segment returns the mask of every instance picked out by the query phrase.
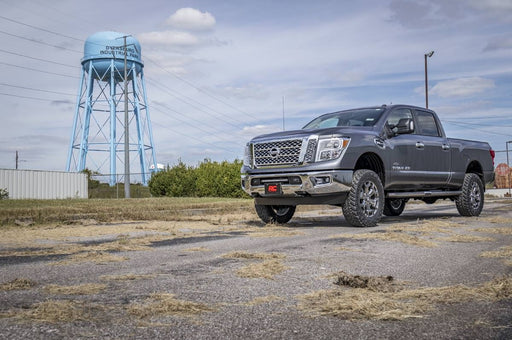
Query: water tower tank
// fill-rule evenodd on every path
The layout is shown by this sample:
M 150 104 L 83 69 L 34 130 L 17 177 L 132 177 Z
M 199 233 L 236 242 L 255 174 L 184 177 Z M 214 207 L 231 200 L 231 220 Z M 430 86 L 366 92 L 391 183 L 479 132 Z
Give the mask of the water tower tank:
M 125 46 L 124 38 L 126 35 L 127 67 L 128 69 L 132 68 L 132 63 L 135 63 L 135 70 L 139 74 L 143 66 L 141 58 L 141 47 L 139 42 L 133 37 L 123 33 L 108 31 L 96 33 L 88 37 L 84 45 L 84 56 L 82 60 L 83 68 L 89 69 L 89 63 L 93 63 L 96 73 L 94 76 L 95 79 L 103 79 L 110 76 L 111 64 L 113 58 L 116 70 L 124 70 L 124 50 Z M 115 75 L 117 79 L 120 75 Z

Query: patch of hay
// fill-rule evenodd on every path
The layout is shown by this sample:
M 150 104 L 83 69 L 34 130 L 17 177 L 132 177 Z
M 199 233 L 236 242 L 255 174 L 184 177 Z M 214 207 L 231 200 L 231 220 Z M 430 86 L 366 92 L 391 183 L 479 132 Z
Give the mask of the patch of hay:
M 51 323 L 85 321 L 94 320 L 100 311 L 104 311 L 105 307 L 98 305 L 88 305 L 80 302 L 53 300 L 49 300 L 33 305 L 27 310 L 22 310 L 18 312 L 13 312 L 14 317 L 24 320 L 33 320 Z
M 254 306 L 263 304 L 267 304 L 273 302 L 279 301 L 283 301 L 284 299 L 280 297 L 273 295 L 268 295 L 270 296 L 257 297 L 250 301 L 244 304 L 247 306 Z
M 141 275 L 133 274 L 126 274 L 124 275 L 104 275 L 100 276 L 101 281 L 102 280 L 111 281 L 130 281 L 144 279 L 149 279 L 154 278 L 157 276 L 154 274 Z
M 480 218 L 481 220 L 495 224 L 501 224 L 512 225 L 512 218 L 509 218 L 501 216 L 494 216 L 490 217 L 486 217 Z M 510 209 L 509 207 L 505 207 L 508 208 L 505 210 L 509 211 Z
M 144 319 L 158 316 L 167 315 L 187 316 L 191 316 L 206 312 L 213 311 L 214 309 L 204 304 L 188 301 L 176 299 L 174 294 L 160 293 L 155 293 L 150 296 L 146 303 L 142 304 L 135 303 L 129 306 L 128 311 L 130 314 L 140 319 Z
M 500 234 L 507 235 L 512 235 L 512 228 L 508 227 L 503 227 L 499 228 L 480 228 L 474 229 L 474 231 L 484 233 Z
M 387 289 L 390 280 L 386 278 L 376 278 L 378 283 L 376 286 L 368 285 L 373 279 L 365 276 L 363 280 L 344 274 L 348 276 L 342 280 L 348 283 L 343 286 L 355 286 L 359 288 L 342 288 L 330 290 L 324 290 L 299 296 L 298 309 L 312 315 L 329 315 L 351 320 L 356 319 L 399 320 L 422 317 L 427 313 L 435 308 L 435 304 L 453 304 L 474 301 L 494 301 L 512 298 L 512 277 L 502 277 L 475 287 L 460 285 L 441 287 L 429 287 L 413 289 Z
M 69 259 L 54 263 L 60 265 L 65 265 L 74 263 L 87 262 L 92 262 L 98 264 L 103 264 L 113 262 L 120 262 L 128 260 L 128 258 L 119 256 L 113 255 L 109 253 L 101 251 L 93 251 L 89 252 L 78 253 L 73 255 L 69 257 Z
M 17 278 L 13 280 L 2 284 L 0 284 L 0 291 L 21 290 L 31 289 L 33 287 L 37 285 L 37 283 L 36 282 L 29 279 L 23 278 Z
M 372 233 L 350 234 L 344 234 L 332 236 L 334 238 L 364 239 L 370 239 L 386 241 L 398 242 L 410 245 L 430 248 L 437 247 L 437 244 L 428 240 L 426 240 L 410 234 L 398 231 L 387 231 L 380 233 Z
M 107 287 L 105 284 L 97 284 L 91 283 L 89 284 L 85 284 L 73 286 L 67 286 L 51 285 L 45 286 L 44 290 L 49 294 L 70 295 L 84 295 L 97 294 L 103 290 Z
M 277 259 L 272 259 L 270 260 L 266 260 L 260 263 L 253 263 L 248 265 L 241 268 L 236 272 L 238 276 L 245 278 L 258 278 L 273 279 L 275 275 L 277 275 L 289 268 L 285 266 Z
M 466 243 L 481 242 L 491 242 L 496 240 L 494 238 L 477 236 L 471 235 L 465 235 L 455 234 L 450 236 L 444 237 L 439 237 L 435 239 L 439 241 L 452 242 Z
M 493 251 L 486 251 L 481 253 L 480 255 L 481 257 L 490 258 L 504 258 L 511 257 L 512 259 L 512 246 L 505 246 Z
M 499 250 L 481 252 L 480 257 L 491 258 L 499 258 L 503 259 L 503 263 L 508 266 L 512 266 L 512 246 L 505 246 L 498 249 Z
M 224 258 L 242 259 L 257 260 L 279 259 L 282 259 L 286 257 L 284 254 L 274 253 L 251 253 L 244 251 L 234 251 L 221 256 Z
M 272 224 L 268 224 L 263 228 L 252 228 L 249 230 L 247 230 L 249 236 L 252 237 L 289 237 L 294 236 L 305 235 L 305 233 L 300 231 L 295 230 L 290 228 L 283 227 L 276 225 Z

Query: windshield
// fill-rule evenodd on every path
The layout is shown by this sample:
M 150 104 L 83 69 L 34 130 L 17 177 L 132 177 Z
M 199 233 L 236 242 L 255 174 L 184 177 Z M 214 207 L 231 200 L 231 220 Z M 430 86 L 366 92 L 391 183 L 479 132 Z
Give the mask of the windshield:
M 323 115 L 315 119 L 302 128 L 304 129 L 317 129 L 335 127 L 364 126 L 369 127 L 374 126 L 386 108 L 368 108 L 366 109 L 359 109 L 337 112 Z

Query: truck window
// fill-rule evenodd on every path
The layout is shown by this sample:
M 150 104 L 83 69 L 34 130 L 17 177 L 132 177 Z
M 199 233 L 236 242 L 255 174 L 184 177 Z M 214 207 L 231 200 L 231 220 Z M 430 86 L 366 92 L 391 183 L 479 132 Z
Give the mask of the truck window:
M 440 136 L 438 127 L 436 121 L 434 117 L 430 112 L 420 111 L 416 111 L 416 133 L 420 135 L 431 136 Z
M 412 119 L 412 113 L 410 109 L 404 108 L 398 108 L 400 109 L 396 109 L 388 116 L 387 125 L 390 126 L 396 126 L 400 120 L 404 118 L 408 118 Z

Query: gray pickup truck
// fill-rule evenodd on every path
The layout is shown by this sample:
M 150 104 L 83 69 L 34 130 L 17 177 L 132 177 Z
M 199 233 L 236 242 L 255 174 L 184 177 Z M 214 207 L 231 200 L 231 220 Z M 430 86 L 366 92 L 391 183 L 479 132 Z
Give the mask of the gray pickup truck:
M 484 203 L 485 184 L 494 180 L 494 152 L 488 143 L 447 138 L 439 119 L 434 111 L 409 105 L 382 106 L 347 110 L 325 114 L 313 120 L 300 130 L 279 132 L 257 136 L 247 143 L 241 175 L 241 187 L 254 198 L 256 212 L 264 223 L 287 223 L 292 217 L 298 204 L 324 204 L 341 206 L 346 221 L 354 226 L 367 227 L 375 226 L 383 215 L 399 217 L 409 199 L 418 199 L 430 204 L 439 199 L 450 199 L 455 202 L 459 213 L 464 216 L 477 216 L 481 213 Z

